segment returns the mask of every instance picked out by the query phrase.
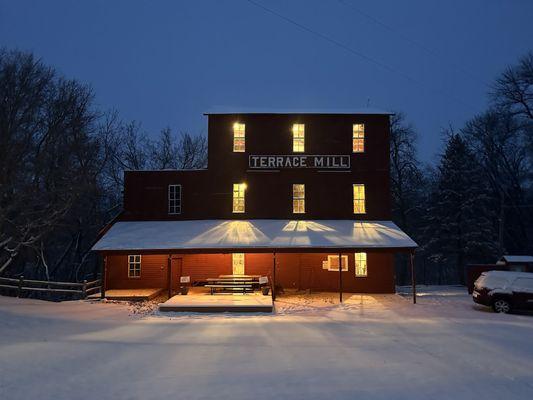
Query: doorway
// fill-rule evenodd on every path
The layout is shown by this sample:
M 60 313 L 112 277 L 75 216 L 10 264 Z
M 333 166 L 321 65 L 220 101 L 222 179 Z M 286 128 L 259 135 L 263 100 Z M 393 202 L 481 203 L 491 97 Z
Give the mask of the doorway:
M 243 253 L 232 253 L 232 274 L 235 275 L 244 275 L 245 273 L 245 254 Z

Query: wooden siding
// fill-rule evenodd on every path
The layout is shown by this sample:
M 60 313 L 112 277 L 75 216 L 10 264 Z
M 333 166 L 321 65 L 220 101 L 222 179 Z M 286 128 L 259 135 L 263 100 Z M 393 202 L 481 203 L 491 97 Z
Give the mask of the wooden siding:
M 241 219 L 352 219 L 387 220 L 391 218 L 389 175 L 389 117 L 385 115 L 210 115 L 208 133 L 209 146 L 208 169 L 196 171 L 125 171 L 124 211 L 119 220 Z M 285 169 L 269 171 L 255 171 L 248 168 L 250 154 L 277 155 L 293 155 L 291 127 L 296 122 L 305 124 L 305 152 L 301 155 L 322 154 L 348 155 L 351 161 L 351 169 L 341 171 L 321 171 L 317 169 Z M 240 182 L 247 183 L 245 214 L 232 214 L 232 184 Z M 182 184 L 182 213 L 178 215 L 168 215 L 168 186 L 172 184 Z M 232 128 L 235 121 L 246 123 L 246 152 L 236 154 L 232 150 Z M 294 214 L 292 207 L 292 187 L 294 183 L 306 184 L 306 214 Z M 366 201 L 366 215 L 353 215 L 353 183 L 365 183 Z M 352 127 L 354 123 L 365 123 L 365 153 L 352 153 Z
M 284 288 L 301 290 L 310 289 L 316 291 L 339 291 L 339 272 L 324 270 L 322 266 L 322 261 L 326 260 L 329 253 L 278 253 L 276 257 L 277 266 L 276 271 L 276 284 Z M 128 278 L 127 255 L 110 255 L 107 262 L 107 289 L 118 289 L 158 287 L 164 288 L 168 287 L 168 273 L 167 269 L 168 255 L 143 255 L 141 263 L 141 278 Z M 368 253 L 368 277 L 355 277 L 354 253 L 342 253 L 348 255 L 348 271 L 343 272 L 343 288 L 344 292 L 365 293 L 393 293 L 395 289 L 394 278 L 393 255 L 389 253 Z M 232 273 L 232 254 L 172 254 L 172 285 L 175 290 L 179 286 L 179 276 L 190 276 L 192 282 L 205 280 L 219 275 Z M 273 255 L 269 253 L 250 253 L 245 255 L 245 273 L 255 275 L 266 275 L 272 278 Z

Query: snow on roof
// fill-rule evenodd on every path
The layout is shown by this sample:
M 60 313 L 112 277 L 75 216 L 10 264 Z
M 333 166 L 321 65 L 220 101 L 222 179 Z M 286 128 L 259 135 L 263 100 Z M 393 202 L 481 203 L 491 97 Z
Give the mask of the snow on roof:
M 204 113 L 204 115 L 227 114 L 234 114 L 238 115 L 247 114 L 347 114 L 384 115 L 393 115 L 393 112 L 370 107 L 365 108 L 341 109 L 292 109 L 258 108 L 235 107 L 216 106 Z
M 344 248 L 357 249 L 416 248 L 417 244 L 391 221 L 318 220 L 299 221 L 293 220 L 192 220 L 188 221 L 151 221 L 117 222 L 110 229 L 91 249 L 100 251 L 119 250 L 153 250 L 252 249 L 337 249 Z
M 502 260 L 508 263 L 533 263 L 533 256 L 519 255 L 505 255 L 501 257 L 501 261 Z

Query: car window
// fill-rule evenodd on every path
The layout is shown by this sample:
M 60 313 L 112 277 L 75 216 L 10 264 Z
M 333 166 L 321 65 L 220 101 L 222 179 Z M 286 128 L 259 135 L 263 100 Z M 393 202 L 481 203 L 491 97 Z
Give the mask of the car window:
M 518 291 L 530 292 L 533 293 L 533 278 L 517 278 L 514 282 L 512 286 L 513 286 L 513 290 Z
M 480 287 L 484 287 L 490 289 L 503 288 L 507 286 L 508 284 L 508 280 L 506 277 L 490 275 L 488 273 L 487 275 L 483 275 L 479 277 L 477 281 L 475 282 L 476 286 Z

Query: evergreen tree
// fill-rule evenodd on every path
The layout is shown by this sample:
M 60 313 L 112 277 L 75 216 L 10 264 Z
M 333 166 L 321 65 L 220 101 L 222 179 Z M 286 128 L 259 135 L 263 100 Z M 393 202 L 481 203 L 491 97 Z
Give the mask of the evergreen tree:
M 472 262 L 492 261 L 496 255 L 497 247 L 497 236 L 495 227 L 497 220 L 495 213 L 494 200 L 490 195 L 491 191 L 484 176 L 484 172 L 472 151 L 462 137 L 457 134 L 451 133 L 437 170 L 435 186 L 430 196 L 426 234 L 427 242 L 426 249 L 429 253 L 432 261 L 436 262 L 439 268 L 451 269 L 456 275 L 459 283 L 464 283 L 464 268 L 467 263 Z

